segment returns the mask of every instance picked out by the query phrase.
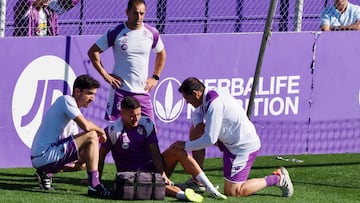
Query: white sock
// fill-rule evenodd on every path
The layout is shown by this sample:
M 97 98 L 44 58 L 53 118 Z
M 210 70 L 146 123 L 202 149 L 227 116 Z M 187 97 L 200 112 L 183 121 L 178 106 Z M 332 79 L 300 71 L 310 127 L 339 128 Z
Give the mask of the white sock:
M 205 185 L 207 190 L 213 193 L 218 194 L 219 194 L 219 192 L 210 181 L 207 177 L 203 171 L 201 171 L 196 177 L 196 179 L 200 181 L 203 185 Z
M 181 200 L 185 200 L 186 199 L 184 191 L 180 191 L 176 193 L 176 199 Z

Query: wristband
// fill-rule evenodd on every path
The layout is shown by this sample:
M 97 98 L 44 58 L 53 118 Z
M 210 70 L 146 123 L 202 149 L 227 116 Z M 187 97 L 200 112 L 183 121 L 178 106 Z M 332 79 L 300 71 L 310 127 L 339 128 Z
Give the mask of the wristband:
M 160 79 L 158 75 L 155 74 L 151 77 L 154 78 L 155 80 L 159 80 Z

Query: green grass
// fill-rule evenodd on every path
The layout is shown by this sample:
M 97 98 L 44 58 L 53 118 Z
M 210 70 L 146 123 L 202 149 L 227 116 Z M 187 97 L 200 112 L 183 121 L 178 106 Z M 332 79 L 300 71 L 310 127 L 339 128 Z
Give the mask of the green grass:
M 337 154 L 335 155 L 300 155 L 291 157 L 304 160 L 302 163 L 287 162 L 275 159 L 271 156 L 258 157 L 254 165 L 249 178 L 263 177 L 269 174 L 280 165 L 284 166 L 288 169 L 294 185 L 295 191 L 294 195 L 290 198 L 280 197 L 280 190 L 276 187 L 268 187 L 249 197 L 228 197 L 228 200 L 222 201 L 231 203 L 240 202 L 281 202 L 343 202 L 360 202 L 360 180 L 359 176 L 360 166 L 360 154 Z M 9 169 L 0 169 L 0 202 L 37 202 L 35 203 L 45 202 L 127 202 L 116 200 L 107 200 L 91 198 L 86 195 L 87 187 L 80 184 L 80 180 L 86 178 L 86 172 L 84 171 L 69 173 L 59 173 L 54 176 L 53 181 L 54 191 L 46 192 L 41 191 L 33 178 L 34 168 L 11 168 Z M 205 172 L 213 183 L 220 186 L 220 191 L 223 190 L 222 159 L 207 159 L 205 165 Z M 103 177 L 105 185 L 111 188 L 114 176 L 115 166 L 112 164 L 106 164 Z M 190 177 L 178 166 L 171 178 L 174 182 L 183 182 Z M 165 202 L 179 202 L 173 198 L 166 197 Z M 215 202 L 216 200 L 206 197 L 204 202 Z M 141 201 L 144 202 L 163 202 L 165 201 Z

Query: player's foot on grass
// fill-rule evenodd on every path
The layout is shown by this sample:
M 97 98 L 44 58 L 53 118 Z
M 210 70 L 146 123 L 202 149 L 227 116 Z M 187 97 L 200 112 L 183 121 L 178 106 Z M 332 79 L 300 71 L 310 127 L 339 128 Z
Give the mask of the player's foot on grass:
M 276 174 L 280 176 L 280 181 L 278 185 L 282 192 L 282 196 L 286 197 L 290 197 L 293 195 L 294 191 L 293 185 L 291 179 L 287 170 L 283 167 L 279 167 L 276 171 L 273 172 L 273 174 Z
M 38 168 L 34 174 L 34 177 L 35 175 L 37 182 L 38 180 L 39 185 L 42 190 L 53 190 L 54 188 L 52 186 L 52 178 L 48 176 L 45 172 L 39 169 Z
M 211 191 L 210 189 L 206 188 L 204 193 L 205 195 L 215 199 L 224 200 L 228 199 L 227 198 L 226 196 L 222 194 L 216 189 L 216 191 Z
M 191 178 L 184 183 L 176 184 L 176 186 L 177 186 L 183 190 L 187 189 L 185 188 L 190 188 L 194 190 L 196 192 L 204 192 L 205 190 L 205 186 L 199 181 L 193 178 Z
M 103 184 L 98 184 L 98 185 L 94 187 L 90 186 L 88 186 L 88 195 L 91 196 L 102 197 L 106 198 L 110 197 L 111 193 L 108 189 L 105 188 Z
M 190 188 L 186 188 L 184 192 L 185 194 L 186 200 L 190 201 L 191 202 L 197 202 L 199 203 L 203 201 L 203 196 L 202 196 L 199 194 L 195 193 L 195 191 L 194 190 Z

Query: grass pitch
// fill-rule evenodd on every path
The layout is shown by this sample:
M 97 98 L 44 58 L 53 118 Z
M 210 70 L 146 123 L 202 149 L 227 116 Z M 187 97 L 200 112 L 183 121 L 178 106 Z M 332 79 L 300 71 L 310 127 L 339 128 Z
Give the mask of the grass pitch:
M 290 162 L 282 160 L 278 160 L 273 156 L 266 156 L 258 157 L 253 167 L 249 178 L 263 177 L 272 173 L 272 171 L 281 165 L 287 168 L 289 172 L 293 182 L 295 190 L 294 195 L 290 198 L 285 198 L 280 196 L 281 192 L 277 187 L 268 187 L 249 197 L 230 197 L 226 200 L 215 200 L 205 196 L 204 202 L 215 202 L 219 201 L 232 203 L 239 202 L 265 202 L 269 203 L 294 202 L 344 202 L 348 203 L 355 202 L 360 202 L 360 180 L 359 176 L 360 166 L 360 154 L 331 154 L 329 155 L 308 155 L 286 156 L 284 158 L 293 158 L 304 160 L 302 163 Z M 85 171 L 66 173 L 58 173 L 53 178 L 54 191 L 42 192 L 33 177 L 34 168 L 10 168 L 8 169 L 0 169 L 0 202 L 35 202 L 37 203 L 46 202 L 134 202 L 135 201 L 107 200 L 92 198 L 87 196 L 87 187 L 80 184 L 81 179 L 86 179 L 87 176 Z M 220 186 L 220 191 L 223 191 L 222 160 L 218 158 L 214 158 L 205 160 L 205 172 L 213 183 Z M 103 183 L 109 188 L 111 188 L 115 172 L 115 168 L 114 164 L 106 164 L 103 176 Z M 185 181 L 190 177 L 183 170 L 179 164 L 171 178 L 176 183 Z M 174 198 L 166 197 L 164 201 L 141 201 L 144 202 L 180 202 Z

